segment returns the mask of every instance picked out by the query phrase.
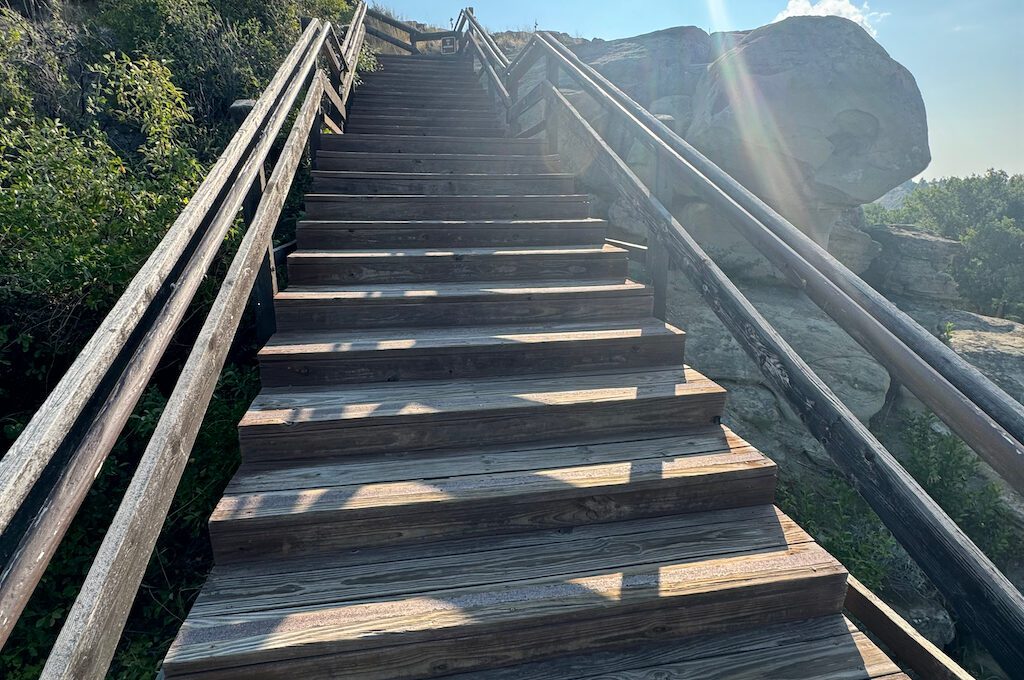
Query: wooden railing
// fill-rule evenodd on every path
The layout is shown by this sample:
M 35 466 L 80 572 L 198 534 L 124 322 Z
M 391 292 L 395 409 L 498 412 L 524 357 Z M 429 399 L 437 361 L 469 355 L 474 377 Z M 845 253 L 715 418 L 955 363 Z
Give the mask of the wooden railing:
M 389 34 L 368 24 L 366 28 L 369 35 L 413 54 L 419 54 L 418 43 L 435 41 L 447 38 L 457 38 L 459 34 L 458 30 L 428 32 L 424 32 L 409 24 L 398 20 L 371 8 L 367 10 L 367 17 L 403 31 L 408 35 L 408 42 L 404 42 Z
M 265 336 L 273 332 L 274 257 L 271 248 L 273 232 L 304 151 L 315 152 L 324 126 L 340 134 L 366 29 L 366 6 L 360 3 L 342 41 L 328 22 L 306 21 L 302 35 L 197 191 L 73 364 L 0 463 L 0 644 L 5 642 L 159 362 L 232 225 L 241 213 L 246 231 L 155 430 L 45 666 L 44 678 L 100 678 L 108 667 L 248 300 L 254 300 L 259 332 Z M 270 151 L 304 90 L 305 96 L 268 180 L 264 174 Z
M 973 631 L 1002 665 L 1014 672 L 1024 668 L 1024 598 L 753 306 L 666 208 L 676 184 L 684 181 L 730 221 L 773 264 L 926 405 L 1019 492 L 1024 491 L 1024 407 L 878 293 L 799 230 L 580 59 L 548 32 L 537 32 L 511 62 L 468 10 L 458 20 L 466 34 L 460 42 L 477 63 L 517 137 L 530 137 L 545 131 L 550 153 L 558 153 L 560 134 L 572 134 L 573 144 L 582 144 L 623 200 L 641 217 L 649 235 L 644 261 L 654 290 L 656 312 L 664 319 L 669 268 L 680 267 L 778 393 L 783 395 L 843 472 L 956 611 L 960 620 Z M 636 139 L 654 151 L 655 187 L 647 187 L 558 88 L 563 73 Z M 960 677 L 954 663 L 934 655 L 938 650 L 919 647 L 907 656 L 932 660 L 918 671 L 929 677 Z M 522 97 L 516 95 L 523 78 L 544 58 L 544 78 Z M 543 103 L 541 121 L 520 132 L 519 117 Z M 872 609 L 867 597 L 854 599 L 863 612 Z M 933 675 L 941 665 L 955 670 L 944 676 Z M 889 629 L 907 631 L 896 623 Z M 908 643 L 905 635 L 894 642 Z

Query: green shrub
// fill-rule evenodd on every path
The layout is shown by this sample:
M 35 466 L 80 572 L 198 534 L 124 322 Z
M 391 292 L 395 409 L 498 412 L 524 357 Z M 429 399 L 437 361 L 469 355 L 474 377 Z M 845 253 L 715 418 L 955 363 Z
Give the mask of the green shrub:
M 934 417 L 911 417 L 902 434 L 908 454 L 903 462 L 906 468 L 925 490 L 981 549 L 995 562 L 1005 564 L 1007 560 L 1014 556 L 1012 548 L 1020 545 L 1020 537 L 1015 534 L 1010 514 L 996 484 L 979 482 L 979 459 L 960 439 L 936 430 Z
M 975 311 L 1024 321 L 1024 174 L 1011 175 L 1002 171 L 990 170 L 985 174 L 959 178 L 953 177 L 919 184 L 907 197 L 901 207 L 888 210 L 875 203 L 865 207 L 866 218 L 873 223 L 911 224 L 964 243 L 964 253 L 952 271 L 960 292 Z

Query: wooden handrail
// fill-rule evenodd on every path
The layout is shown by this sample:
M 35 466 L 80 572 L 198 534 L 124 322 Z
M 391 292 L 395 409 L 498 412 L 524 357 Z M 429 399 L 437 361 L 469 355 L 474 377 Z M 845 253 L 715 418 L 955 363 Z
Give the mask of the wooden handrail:
M 176 330 L 270 149 L 277 131 L 286 119 L 281 107 L 288 85 L 295 85 L 301 60 L 323 36 L 321 23 L 308 28 L 192 200 L 147 261 L 66 374 L 0 463 L 0 556 L 4 561 L 0 579 L 0 642 L 5 641 L 138 400 Z
M 366 3 L 359 3 L 344 40 L 339 42 L 331 24 L 309 19 L 302 34 L 202 184 L 66 374 L 0 463 L 0 644 L 5 641 L 150 378 L 241 208 L 249 223 L 243 241 L 140 464 L 44 671 L 44 677 L 99 677 L 110 660 L 204 414 L 243 309 L 258 278 L 272 271 L 271 236 L 304 146 L 317 140 L 324 120 L 323 102 L 341 109 L 353 86 L 355 65 L 365 34 Z M 305 88 L 307 95 L 268 184 L 259 180 L 275 140 Z M 322 56 L 330 77 L 316 64 Z
M 715 169 L 713 173 L 689 161 L 696 151 L 548 34 L 536 33 L 502 75 L 510 92 L 539 58 L 548 57 L 546 123 L 551 151 L 556 153 L 559 128 L 564 119 L 579 128 L 605 170 L 618 180 L 622 197 L 646 217 L 650 237 L 648 257 L 667 272 L 669 255 L 677 261 L 770 382 L 783 394 L 885 523 L 996 657 L 1012 668 L 1024 664 L 1019 642 L 1024 639 L 1024 598 L 862 424 L 849 411 L 757 312 L 635 175 L 551 83 L 561 69 L 605 109 L 625 122 L 634 135 L 655 148 L 657 160 L 701 185 L 710 202 L 743 226 L 743 233 L 889 369 L 910 387 L 930 395 L 926 401 L 942 417 L 955 424 L 963 437 L 1013 483 L 1020 468 L 1014 464 L 1021 445 L 1011 433 L 1017 404 L 994 416 L 944 377 L 943 370 L 902 341 L 909 335 L 895 332 L 862 306 L 845 293 L 848 288 L 859 288 L 850 272 L 851 281 L 834 280 L 801 256 L 807 248 L 794 240 L 796 247 L 761 223 L 754 196 L 701 155 L 702 163 Z M 513 120 L 537 101 L 535 90 L 507 107 Z M 805 238 L 798 230 L 776 214 L 774 218 Z M 994 403 L 1002 392 L 993 386 Z

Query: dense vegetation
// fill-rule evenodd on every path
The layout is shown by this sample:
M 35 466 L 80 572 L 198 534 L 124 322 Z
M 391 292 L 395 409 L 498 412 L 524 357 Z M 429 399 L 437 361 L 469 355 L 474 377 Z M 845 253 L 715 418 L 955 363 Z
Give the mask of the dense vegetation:
M 105 0 L 83 3 L 25 0 L 12 6 L 0 3 L 0 364 L 0 453 L 8 448 L 167 229 L 234 130 L 228 109 L 236 98 L 255 97 L 299 35 L 299 16 L 320 16 L 342 24 L 351 11 L 346 0 Z M 243 333 L 217 391 L 111 669 L 110 677 L 151 677 L 211 564 L 204 523 L 237 462 L 235 425 L 257 388 L 252 353 Z M 209 281 L 95 485 L 19 625 L 0 655 L 0 678 L 36 678 L 160 413 L 189 341 L 209 302 L 238 235 L 232 233 Z
M 899 206 L 889 209 L 877 204 L 866 206 L 866 215 L 869 222 L 913 225 L 962 242 L 964 246 L 964 254 L 955 265 L 954 274 L 961 293 L 974 311 L 1024 322 L 1024 174 L 1009 175 L 1005 172 L 990 170 L 986 174 L 919 182 Z

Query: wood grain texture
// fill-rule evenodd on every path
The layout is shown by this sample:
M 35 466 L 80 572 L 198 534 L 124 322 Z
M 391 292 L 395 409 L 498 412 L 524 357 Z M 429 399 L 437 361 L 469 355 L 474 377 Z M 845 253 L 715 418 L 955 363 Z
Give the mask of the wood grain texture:
M 425 138 L 414 136 L 388 135 L 343 135 L 324 138 L 324 151 L 355 151 L 421 153 L 515 154 L 521 155 L 542 153 L 544 149 L 543 142 L 529 139 L 480 139 L 440 136 Z
M 372 387 L 340 391 L 263 393 L 243 419 L 239 432 L 244 460 L 264 460 L 271 456 L 311 458 L 387 451 L 395 448 L 432 449 L 456 440 L 484 443 L 539 440 L 556 433 L 563 437 L 708 425 L 721 416 L 725 391 L 704 378 L 689 375 L 684 383 L 678 370 L 649 374 L 595 375 L 534 379 L 466 381 L 456 384 L 424 382 L 413 384 L 397 383 L 387 388 Z
M 404 153 L 394 152 L 382 153 L 371 149 L 367 151 L 335 152 L 321 150 L 318 156 L 318 168 L 324 170 L 337 170 L 415 172 L 477 173 L 489 172 L 510 173 L 533 172 L 549 172 L 557 167 L 559 157 L 551 155 L 540 155 L 468 153 Z
M 280 336 L 276 343 L 266 346 L 260 353 L 261 382 L 266 387 L 406 381 L 416 379 L 434 380 L 522 374 L 557 373 L 623 369 L 634 370 L 683 362 L 684 334 L 676 329 L 655 323 L 631 324 L 627 327 L 605 322 L 601 327 L 571 325 L 528 328 L 516 327 L 450 329 L 384 329 L 374 332 L 348 333 L 344 342 L 336 342 L 336 334 L 323 332 Z
M 312 176 L 314 193 L 366 194 L 392 194 L 493 195 L 566 195 L 575 193 L 575 179 L 573 175 L 561 173 L 533 174 L 520 173 L 500 174 L 495 172 L 471 174 L 332 171 L 313 171 Z
M 610 610 L 598 620 L 615 620 L 615 610 L 635 616 L 642 612 L 672 609 L 693 628 L 709 617 L 704 609 L 714 603 L 714 617 L 721 626 L 752 616 L 792 616 L 792 610 L 768 604 L 762 599 L 771 593 L 774 604 L 788 601 L 778 593 L 792 593 L 794 600 L 812 596 L 820 603 L 814 610 L 835 613 L 845 592 L 845 571 L 815 544 L 801 544 L 775 552 L 754 551 L 730 554 L 714 560 L 682 561 L 624 566 L 611 573 L 512 582 L 500 589 L 481 586 L 432 591 L 429 596 L 411 595 L 400 600 L 353 602 L 230 616 L 226 620 L 194 618 L 172 646 L 165 668 L 183 670 L 213 668 L 229 664 L 275 661 L 303 656 L 373 651 L 379 657 L 412 644 L 465 635 L 468 630 L 490 633 L 502 630 L 505 645 L 512 650 L 525 646 L 535 628 L 520 629 L 552 617 L 579 623 L 577 630 L 587 630 L 596 611 Z M 407 642 L 396 645 L 399 636 Z
M 311 219 L 385 220 L 445 219 L 582 219 L 590 216 L 589 196 L 582 194 L 554 195 L 464 195 L 362 194 L 327 194 L 307 194 L 305 198 L 306 216 Z
M 616 321 L 641 319 L 650 314 L 650 292 L 645 286 L 631 282 L 613 284 L 598 282 L 587 285 L 567 285 L 563 282 L 551 282 L 542 287 L 532 284 L 525 286 L 511 281 L 492 284 L 383 284 L 363 287 L 329 288 L 310 287 L 284 290 L 275 297 L 278 326 L 282 331 L 351 328 L 419 327 L 444 325 L 540 323 L 545 322 L 574 323 L 598 320 Z
M 888 648 L 898 660 L 923 677 L 939 680 L 971 680 L 971 676 L 941 650 L 919 633 L 895 611 L 851 575 L 844 608 L 856 618 Z
M 444 250 L 420 249 L 366 251 L 300 251 L 292 254 L 288 261 L 289 281 L 295 285 L 372 284 L 490 281 L 517 280 L 521 281 L 570 280 L 576 278 L 585 280 L 614 279 L 625 280 L 627 273 L 626 251 L 610 246 L 598 248 L 568 248 L 463 248 Z
M 524 246 L 581 245 L 595 246 L 601 244 L 607 227 L 603 220 L 585 218 L 574 220 L 406 220 L 382 221 L 302 220 L 297 225 L 297 238 L 300 249 L 313 250 L 359 248 L 403 248 L 504 247 Z

